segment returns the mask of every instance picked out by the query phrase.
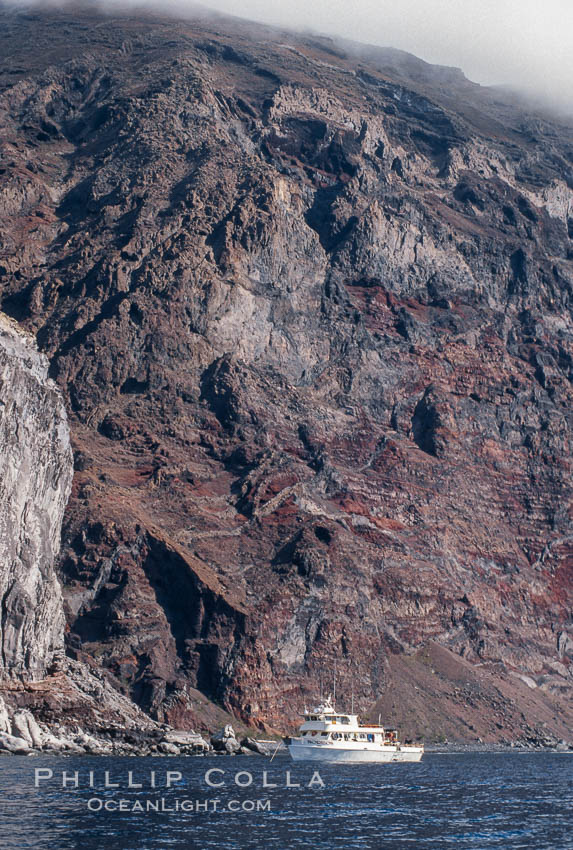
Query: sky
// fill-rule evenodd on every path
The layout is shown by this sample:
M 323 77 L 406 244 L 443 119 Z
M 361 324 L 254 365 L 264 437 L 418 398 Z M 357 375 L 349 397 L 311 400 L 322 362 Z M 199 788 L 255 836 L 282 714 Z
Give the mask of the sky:
M 533 89 L 547 96 L 573 98 L 573 0 L 353 0 L 274 0 L 242 0 L 241 4 L 228 0 L 207 0 L 206 6 L 253 19 L 290 26 L 310 27 L 316 30 L 374 44 L 401 48 L 431 62 L 461 67 L 470 79 L 482 84 L 505 84 Z
M 352 0 L 223 0 L 202 0 L 202 6 L 254 20 L 296 29 L 306 29 L 378 45 L 396 47 L 410 52 L 430 62 L 458 67 L 473 81 L 488 85 L 505 85 L 527 91 L 573 112 L 573 0 Z M 174 8 L 183 12 L 194 7 L 190 0 L 103 0 L 108 7 L 123 5 L 150 5 L 160 11 Z

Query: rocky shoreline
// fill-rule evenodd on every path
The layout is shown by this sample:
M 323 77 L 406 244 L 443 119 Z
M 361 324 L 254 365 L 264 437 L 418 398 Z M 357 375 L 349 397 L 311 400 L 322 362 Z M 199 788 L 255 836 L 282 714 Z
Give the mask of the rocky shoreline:
M 232 726 L 226 726 L 207 740 L 196 732 L 176 730 L 165 725 L 152 729 L 128 729 L 110 728 L 94 734 L 78 727 L 61 724 L 51 726 L 37 721 L 29 709 L 19 709 L 10 714 L 1 696 L 0 698 L 0 756 L 13 755 L 55 755 L 70 756 L 74 755 L 129 756 L 180 756 L 213 754 L 222 755 L 252 755 L 271 756 L 277 747 L 285 749 L 281 742 L 261 742 L 246 736 L 238 738 Z

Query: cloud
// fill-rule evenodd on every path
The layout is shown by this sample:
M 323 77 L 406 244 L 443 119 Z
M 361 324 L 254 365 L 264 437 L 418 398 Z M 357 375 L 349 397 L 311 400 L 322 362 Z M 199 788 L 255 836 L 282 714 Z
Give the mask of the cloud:
M 551 104 L 557 104 L 573 113 L 573 0 L 352 0 L 243 0 L 240 4 L 231 0 L 203 0 L 203 4 L 211 9 L 245 18 L 295 29 L 306 29 L 377 45 L 401 48 L 430 62 L 460 67 L 469 78 L 481 84 L 506 86 L 530 93 Z M 104 0 L 107 8 L 144 5 L 155 9 L 184 14 L 193 11 L 193 0 L 108 0 Z
M 264 0 L 244 0 L 239 6 L 229 0 L 207 0 L 207 5 L 215 9 L 285 26 L 309 27 L 327 33 L 379 45 L 401 48 L 431 62 L 461 67 L 470 79 L 486 85 L 504 85 L 528 90 L 549 100 L 573 102 L 573 0 L 353 0 L 312 0 L 283 0 L 270 5 Z

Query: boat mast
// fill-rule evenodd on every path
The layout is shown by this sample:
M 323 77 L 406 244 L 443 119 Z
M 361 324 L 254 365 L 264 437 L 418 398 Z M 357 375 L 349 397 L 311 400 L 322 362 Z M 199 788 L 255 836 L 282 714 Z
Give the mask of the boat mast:
M 333 707 L 335 707 L 336 703 L 336 661 L 335 659 L 334 666 L 334 671 L 333 692 Z

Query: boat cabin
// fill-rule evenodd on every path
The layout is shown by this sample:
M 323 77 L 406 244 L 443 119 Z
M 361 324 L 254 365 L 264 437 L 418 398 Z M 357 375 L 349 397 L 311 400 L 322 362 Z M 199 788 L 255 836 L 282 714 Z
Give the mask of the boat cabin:
M 312 710 L 305 709 L 303 716 L 304 720 L 299 731 L 303 738 L 316 739 L 322 739 L 326 741 L 350 741 L 358 743 L 375 743 L 381 745 L 396 745 L 398 741 L 397 731 L 393 729 L 386 729 L 382 726 L 376 725 L 361 725 L 358 716 L 353 714 L 347 714 L 336 711 L 329 698 L 323 704 Z

